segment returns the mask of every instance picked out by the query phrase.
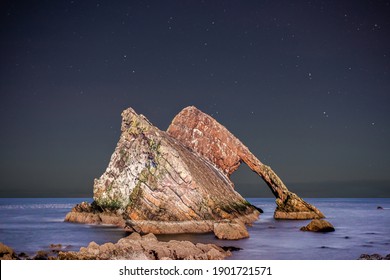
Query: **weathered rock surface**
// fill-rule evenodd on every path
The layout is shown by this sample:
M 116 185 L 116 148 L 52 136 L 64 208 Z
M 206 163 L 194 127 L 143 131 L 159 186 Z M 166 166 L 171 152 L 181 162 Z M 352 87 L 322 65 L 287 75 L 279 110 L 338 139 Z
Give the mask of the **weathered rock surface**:
M 132 233 L 130 236 L 120 239 L 116 244 L 110 243 L 99 245 L 92 241 L 86 248 L 82 247 L 78 252 L 59 252 L 58 259 L 63 260 L 150 260 L 167 260 L 171 259 L 178 260 L 184 259 L 189 260 L 218 260 L 223 259 L 231 255 L 230 251 L 225 251 L 221 248 L 212 244 L 194 244 L 188 241 L 178 241 L 172 240 L 168 242 L 161 242 L 152 234 L 141 236 L 137 233 Z
M 178 140 L 186 146 L 208 160 L 221 171 L 228 176 L 238 169 L 242 162 L 246 163 L 250 169 L 259 175 L 267 184 L 277 199 L 276 200 L 277 207 L 274 214 L 275 219 L 306 219 L 323 218 L 324 216 L 317 208 L 304 201 L 295 194 L 289 191 L 282 181 L 270 167 L 264 164 L 250 152 L 248 148 L 222 125 L 210 116 L 192 106 L 184 109 L 176 116 L 167 130 L 168 134 Z
M 146 233 L 163 233 L 210 232 L 214 231 L 214 223 L 223 220 L 228 220 L 243 224 L 250 224 L 258 218 L 259 211 L 234 190 L 234 186 L 226 174 L 212 164 L 205 158 L 197 154 L 167 133 L 153 126 L 144 116 L 136 114 L 133 109 L 129 108 L 122 113 L 122 134 L 105 172 L 99 179 L 95 179 L 94 188 L 94 203 L 90 205 L 86 203 L 78 204 L 66 217 L 66 221 L 86 223 L 111 223 L 120 226 L 125 226 L 128 230 Z
M 308 225 L 301 228 L 300 230 L 304 231 L 321 232 L 330 232 L 335 231 L 335 230 L 332 224 L 326 220 L 314 219 Z

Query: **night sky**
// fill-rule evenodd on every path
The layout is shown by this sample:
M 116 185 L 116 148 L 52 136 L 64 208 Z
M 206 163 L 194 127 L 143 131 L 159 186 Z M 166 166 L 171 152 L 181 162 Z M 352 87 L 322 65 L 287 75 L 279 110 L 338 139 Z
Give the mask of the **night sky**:
M 243 141 L 260 160 L 274 169 L 292 191 L 307 197 L 390 197 L 390 1 L 90 1 L 0 1 L 0 31 L 0 197 L 50 197 L 92 196 L 93 180 L 103 173 L 119 138 L 122 110 L 130 106 L 147 117 L 154 124 L 165 131 L 175 115 L 184 107 L 192 105 L 213 116 Z M 244 165 L 232 178 L 241 194 L 248 196 L 272 195 L 270 190 Z

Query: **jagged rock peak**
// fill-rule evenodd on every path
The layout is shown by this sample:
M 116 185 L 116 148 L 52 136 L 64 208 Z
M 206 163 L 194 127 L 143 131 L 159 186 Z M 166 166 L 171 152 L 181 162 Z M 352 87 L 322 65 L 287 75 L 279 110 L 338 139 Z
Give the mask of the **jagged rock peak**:
M 131 230 L 148 233 L 210 232 L 219 227 L 215 223 L 226 220 L 239 224 L 250 224 L 258 218 L 259 212 L 234 190 L 233 184 L 225 173 L 214 166 L 206 159 L 197 154 L 167 133 L 156 128 L 143 116 L 136 113 L 133 109 L 129 108 L 122 112 L 121 136 L 106 170 L 102 176 L 94 181 L 94 206 L 90 208 L 86 206 L 76 208 L 67 216 L 67 220 L 79 222 L 91 220 L 107 219 L 107 212 L 111 212 L 108 216 L 112 219 L 112 213 L 117 216 L 121 216 L 123 220 Z M 122 224 L 118 220 L 115 224 Z M 247 236 L 246 232 L 243 237 Z

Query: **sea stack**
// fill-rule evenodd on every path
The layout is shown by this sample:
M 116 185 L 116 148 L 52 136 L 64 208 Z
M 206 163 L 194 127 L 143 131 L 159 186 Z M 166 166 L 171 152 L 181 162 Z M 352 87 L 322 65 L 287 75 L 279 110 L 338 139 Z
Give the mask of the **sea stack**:
M 94 181 L 94 201 L 91 205 L 86 203 L 76 205 L 66 217 L 66 221 L 88 223 L 106 223 L 124 227 L 130 231 L 159 234 L 214 232 L 217 237 L 225 239 L 237 239 L 249 236 L 245 226 L 257 220 L 260 212 L 235 191 L 234 186 L 229 177 L 239 166 L 242 161 L 265 180 L 277 198 L 277 207 L 274 218 L 299 219 L 323 218 L 322 213 L 313 206 L 305 202 L 289 191 L 271 168 L 263 164 L 235 137 L 223 126 L 210 116 L 193 107 L 187 107 L 176 116 L 166 133 L 152 125 L 146 117 L 138 115 L 131 107 L 122 112 L 121 136 L 106 170 L 102 176 Z
M 200 156 L 166 132 L 160 130 L 154 126 L 142 115 L 138 115 L 133 109 L 129 108 L 122 113 L 121 136 L 107 168 L 103 175 L 94 181 L 94 203 L 90 206 L 86 204 L 76 206 L 66 217 L 66 221 L 99 223 L 99 219 L 103 222 L 126 226 L 128 230 L 146 233 L 162 234 L 177 233 L 214 232 L 214 227 L 219 228 L 219 224 L 229 222 L 234 228 L 241 227 L 242 237 L 248 237 L 244 224 L 249 224 L 258 219 L 259 211 L 234 190 L 233 184 L 226 175 L 205 158 Z

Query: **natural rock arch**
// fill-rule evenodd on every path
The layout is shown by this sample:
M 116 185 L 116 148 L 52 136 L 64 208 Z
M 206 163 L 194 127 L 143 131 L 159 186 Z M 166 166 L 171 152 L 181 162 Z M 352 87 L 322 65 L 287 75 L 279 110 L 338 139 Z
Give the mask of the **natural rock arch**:
M 228 176 L 237 170 L 242 162 L 245 162 L 251 170 L 259 175 L 266 183 L 276 198 L 277 207 L 274 214 L 275 219 L 304 219 L 323 218 L 324 216 L 317 208 L 304 201 L 294 193 L 290 192 L 282 181 L 270 167 L 264 164 L 255 156 L 250 151 L 244 144 L 222 125 L 210 116 L 204 113 L 195 107 L 191 106 L 182 110 L 173 120 L 167 130 L 168 134 L 182 142 L 186 146 L 207 159 Z
M 122 112 L 121 136 L 106 170 L 94 183 L 94 200 L 93 204 L 83 203 L 75 206 L 65 219 L 70 222 L 114 224 L 132 231 L 160 234 L 177 233 L 214 232 L 219 239 L 236 239 L 249 237 L 245 224 L 250 224 L 257 220 L 261 211 L 247 201 L 234 189 L 234 184 L 228 177 L 244 162 L 266 182 L 276 197 L 277 206 L 274 217 L 278 219 L 308 219 L 325 217 L 320 211 L 290 192 L 273 170 L 259 161 L 239 140 L 213 118 L 193 107 L 187 107 L 176 116 L 166 132 L 152 125 L 146 117 L 139 115 L 130 107 Z

